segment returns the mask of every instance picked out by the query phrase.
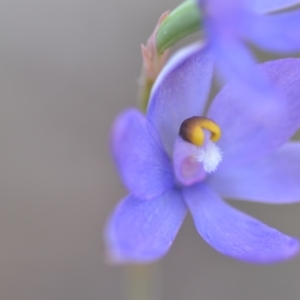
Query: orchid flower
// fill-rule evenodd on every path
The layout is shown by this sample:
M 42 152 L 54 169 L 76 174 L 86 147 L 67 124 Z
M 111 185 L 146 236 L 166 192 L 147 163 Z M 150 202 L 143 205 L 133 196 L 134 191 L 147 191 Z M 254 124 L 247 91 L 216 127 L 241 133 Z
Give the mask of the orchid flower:
M 300 126 L 300 59 L 284 59 L 268 62 L 257 67 L 272 83 L 280 96 L 275 99 L 267 99 L 262 104 L 257 98 L 247 102 L 236 93 L 236 82 L 229 82 L 215 98 L 205 114 L 211 84 L 213 69 L 213 59 L 207 49 L 197 44 L 183 49 L 171 58 L 158 77 L 152 91 L 146 117 L 134 108 L 128 109 L 119 115 L 115 121 L 111 134 L 111 145 L 113 156 L 122 181 L 130 193 L 117 206 L 106 224 L 105 237 L 110 258 L 116 262 L 146 263 L 159 259 L 169 250 L 189 209 L 198 232 L 208 244 L 221 253 L 240 260 L 257 263 L 270 263 L 291 258 L 299 251 L 299 240 L 288 236 L 235 209 L 225 202 L 222 198 L 243 199 L 267 203 L 281 204 L 292 203 L 300 200 L 300 143 L 288 141 Z
M 226 81 L 229 79 L 234 79 L 239 82 L 242 89 L 241 93 L 249 95 L 248 100 L 254 97 L 277 97 L 270 83 L 262 73 L 255 70 L 255 60 L 245 43 L 246 41 L 265 51 L 269 51 L 282 54 L 300 51 L 300 37 L 299 33 L 300 21 L 300 10 L 278 13 L 279 10 L 292 7 L 293 5 L 300 4 L 300 0 L 198 0 L 203 17 L 204 31 L 206 35 L 209 49 L 214 57 L 219 74 Z

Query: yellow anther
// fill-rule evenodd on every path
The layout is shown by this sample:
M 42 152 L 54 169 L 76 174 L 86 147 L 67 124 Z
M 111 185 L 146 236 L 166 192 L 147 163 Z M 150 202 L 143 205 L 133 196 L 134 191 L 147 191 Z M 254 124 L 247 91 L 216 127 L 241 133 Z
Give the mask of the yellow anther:
M 193 128 L 190 133 L 190 139 L 191 143 L 196 144 L 194 145 L 199 146 L 203 145 L 205 138 L 204 132 L 200 126 L 197 126 Z
M 214 142 L 218 141 L 220 139 L 221 135 L 221 130 L 219 126 L 214 122 L 210 119 L 201 117 L 199 117 L 199 121 L 198 125 L 202 128 L 210 131 L 211 133 L 211 140 Z
M 193 144 L 199 147 L 203 145 L 205 140 L 205 135 L 203 129 L 208 130 L 211 134 L 210 139 L 214 142 L 218 141 L 220 139 L 221 135 L 221 130 L 219 126 L 214 122 L 210 119 L 202 117 L 192 117 L 190 118 L 185 120 L 181 125 L 180 129 L 179 134 L 184 140 Z

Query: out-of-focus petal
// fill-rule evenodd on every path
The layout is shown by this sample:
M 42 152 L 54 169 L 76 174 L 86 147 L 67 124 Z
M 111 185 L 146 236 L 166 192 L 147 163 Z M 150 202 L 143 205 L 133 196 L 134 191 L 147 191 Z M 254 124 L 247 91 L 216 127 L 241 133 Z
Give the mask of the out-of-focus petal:
M 200 5 L 205 19 L 203 20 L 208 41 L 209 49 L 213 55 L 220 76 L 223 81 L 234 80 L 240 81 L 245 87 L 260 88 L 266 81 L 255 69 L 255 60 L 249 51 L 240 40 L 240 35 L 250 30 L 252 25 L 248 20 L 252 17 L 253 13 L 246 10 L 244 6 L 244 2 L 240 0 L 201 0 Z
M 220 24 L 222 22 L 225 27 L 231 26 L 235 20 L 232 18 L 238 18 L 241 11 L 242 11 L 247 7 L 249 3 L 244 0 L 197 0 L 198 4 L 202 13 L 203 13 L 204 17 L 210 19 L 214 23 Z
M 182 185 L 188 186 L 197 182 L 202 181 L 206 177 L 206 173 L 203 167 L 202 163 L 199 162 L 196 157 L 197 157 L 199 152 L 198 148 L 194 145 L 185 141 L 179 137 L 176 139 L 173 156 L 173 161 L 174 171 L 177 179 Z
M 201 9 L 205 9 L 205 6 L 209 6 L 210 10 L 215 10 L 221 11 L 220 17 L 224 16 L 224 10 L 228 12 L 229 8 L 232 12 L 232 8 L 238 9 L 245 8 L 250 10 L 255 13 L 264 14 L 278 11 L 291 8 L 300 4 L 300 0 L 198 0 L 199 6 L 200 4 Z
M 239 41 L 238 39 L 218 36 L 218 38 L 212 38 L 209 45 L 210 52 L 214 55 L 217 71 L 223 82 L 234 80 L 236 83 L 236 89 L 242 90 L 242 93 L 246 93 L 255 96 L 261 91 L 265 93 L 271 93 L 271 86 L 268 80 L 255 68 L 256 61 L 244 44 Z
M 254 12 L 262 14 L 276 11 L 289 8 L 295 6 L 300 3 L 300 1 L 298 0 L 245 0 L 248 2 L 249 6 Z
M 146 263 L 157 259 L 164 255 L 170 248 L 183 221 L 186 214 L 186 207 L 179 193 L 173 189 L 156 198 L 147 201 L 143 201 L 131 195 L 128 196 L 120 202 L 107 224 L 105 231 L 105 237 L 108 250 L 108 254 L 111 260 L 115 262 L 137 262 Z
M 166 65 L 158 77 L 153 87 L 150 99 L 147 116 L 157 129 L 161 137 L 163 143 L 168 153 L 172 153 L 173 146 L 181 124 L 187 118 L 197 115 L 201 115 L 204 109 L 207 97 L 210 90 L 213 70 L 213 62 L 211 57 L 201 45 L 197 44 L 185 48 L 174 55 Z
M 233 208 L 227 204 L 206 184 L 198 184 L 183 190 L 183 195 L 192 215 L 197 229 L 200 235 L 214 248 L 218 251 L 234 258 L 249 262 L 258 263 L 271 263 L 291 258 L 298 252 L 299 246 L 299 242 L 294 238 L 287 236 L 251 217 Z
M 294 52 L 300 50 L 300 38 L 299 34 L 300 20 L 300 10 L 266 16 L 254 16 L 251 22 L 252 26 L 251 30 L 244 30 L 244 37 L 250 40 L 259 47 L 267 51 L 279 52 Z
M 259 69 L 266 74 L 277 89 L 278 93 L 271 98 L 267 97 L 263 99 L 264 94 L 254 98 L 249 98 L 249 94 L 241 95 L 239 90 L 237 95 L 236 86 L 234 82 L 228 84 L 217 96 L 213 102 L 208 112 L 208 117 L 215 121 L 220 127 L 222 131 L 222 137 L 217 143 L 223 153 L 223 161 L 218 167 L 224 169 L 254 161 L 275 150 L 279 147 L 291 137 L 299 127 L 300 123 L 300 59 L 283 59 L 281 60 L 273 61 L 262 64 Z
M 230 168 L 213 174 L 209 177 L 210 183 L 222 196 L 227 198 L 251 200 L 260 202 L 281 204 L 299 202 L 300 200 L 300 143 L 292 142 L 283 146 L 270 156 L 243 167 L 239 168 Z
M 174 178 L 171 161 L 165 152 L 159 138 L 155 128 L 140 112 L 135 109 L 129 109 L 118 116 L 113 126 L 111 136 L 111 145 L 113 157 L 115 161 L 121 178 L 124 184 L 132 194 L 140 198 L 147 199 L 156 197 L 173 186 L 174 182 Z
M 222 15 L 216 20 L 207 17 L 206 22 L 205 21 L 207 34 L 209 38 L 208 47 L 214 57 L 217 73 L 223 82 L 235 81 L 235 93 L 242 96 L 247 95 L 248 99 L 261 97 L 261 94 L 268 97 L 272 97 L 274 92 L 270 83 L 266 76 L 257 70 L 256 66 L 256 61 L 247 47 L 239 38 L 240 32 L 247 32 L 251 26 L 248 19 L 252 18 L 252 14 L 242 10 L 240 16 L 238 13 L 231 15 L 228 22 L 223 20 L 222 19 Z M 232 23 L 230 27 L 227 23 Z M 234 22 L 230 20 L 235 20 Z

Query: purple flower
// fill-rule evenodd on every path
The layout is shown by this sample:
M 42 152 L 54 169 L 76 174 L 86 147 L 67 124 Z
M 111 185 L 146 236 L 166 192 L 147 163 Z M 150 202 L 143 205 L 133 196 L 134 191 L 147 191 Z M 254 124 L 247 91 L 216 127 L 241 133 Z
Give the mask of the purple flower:
M 158 259 L 169 250 L 182 223 L 188 209 L 193 217 L 197 232 L 217 251 L 237 259 L 258 263 L 270 263 L 290 258 L 298 252 L 299 243 L 296 239 L 289 237 L 228 205 L 222 198 L 243 199 L 267 203 L 292 203 L 300 200 L 300 142 L 288 142 L 300 124 L 300 59 L 283 59 L 262 64 L 259 68 L 276 88 L 280 97 L 265 100 L 263 104 L 257 98 L 247 102 L 236 94 L 236 82 L 230 82 L 221 90 L 205 113 L 206 102 L 210 89 L 213 70 L 213 60 L 210 54 L 198 45 L 194 45 L 180 51 L 167 64 L 158 78 L 153 88 L 147 114 L 143 115 L 134 108 L 127 110 L 117 117 L 112 129 L 111 142 L 112 152 L 122 181 L 130 192 L 118 205 L 108 222 L 105 231 L 105 237 L 109 253 L 112 259 L 118 262 L 148 262 Z M 197 118 L 204 115 L 210 119 Z
M 300 4 L 300 0 L 245 0 L 248 1 L 248 4 L 253 10 L 254 11 L 258 13 L 268 13 L 277 11 L 290 8 L 297 5 L 298 4 Z
M 294 0 L 198 0 L 200 6 L 203 13 L 203 21 L 209 49 L 214 57 L 219 73 L 224 80 L 233 79 L 239 82 L 242 89 L 241 94 L 247 94 L 249 101 L 254 97 L 259 97 L 263 98 L 276 96 L 270 83 L 264 75 L 255 69 L 256 62 L 245 43 L 245 41 L 265 51 L 269 51 L 279 53 L 288 53 L 300 51 L 300 37 L 299 33 L 300 21 L 300 10 L 265 15 L 264 13 L 274 12 L 300 3 L 300 1 Z

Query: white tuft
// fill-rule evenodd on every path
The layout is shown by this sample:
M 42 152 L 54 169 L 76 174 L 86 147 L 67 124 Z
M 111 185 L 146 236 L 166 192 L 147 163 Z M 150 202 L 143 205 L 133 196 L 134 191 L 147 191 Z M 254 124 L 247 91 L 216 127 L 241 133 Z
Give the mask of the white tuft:
M 200 147 L 196 156 L 196 159 L 203 164 L 203 166 L 204 170 L 208 173 L 214 172 L 217 168 L 222 159 L 222 154 L 218 146 L 215 144 L 210 140 L 208 140 L 203 147 Z

